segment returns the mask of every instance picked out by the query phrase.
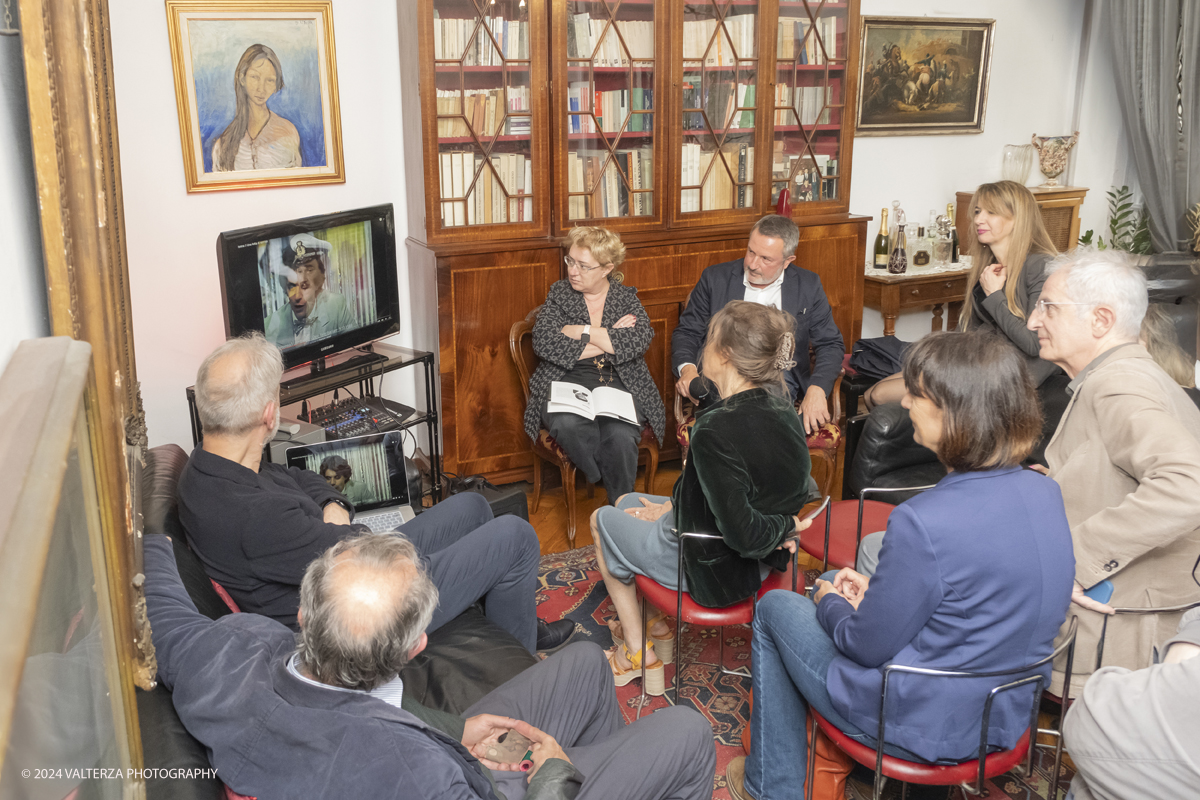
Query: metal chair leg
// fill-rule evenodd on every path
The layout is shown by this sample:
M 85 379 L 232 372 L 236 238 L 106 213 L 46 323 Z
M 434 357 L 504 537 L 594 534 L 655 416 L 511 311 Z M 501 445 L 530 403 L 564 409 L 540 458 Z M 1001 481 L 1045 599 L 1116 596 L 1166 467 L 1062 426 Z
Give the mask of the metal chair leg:
M 815 718 L 810 717 L 809 724 L 809 738 L 807 767 L 805 785 L 805 800 L 812 800 L 813 790 L 813 786 L 815 775 L 815 759 L 816 739 L 818 727 Z
M 640 715 L 647 701 L 646 682 L 646 652 L 648 636 L 647 623 L 647 602 L 643 596 L 641 603 L 642 638 L 641 679 L 642 688 L 638 706 L 635 716 L 635 721 L 640 719 Z

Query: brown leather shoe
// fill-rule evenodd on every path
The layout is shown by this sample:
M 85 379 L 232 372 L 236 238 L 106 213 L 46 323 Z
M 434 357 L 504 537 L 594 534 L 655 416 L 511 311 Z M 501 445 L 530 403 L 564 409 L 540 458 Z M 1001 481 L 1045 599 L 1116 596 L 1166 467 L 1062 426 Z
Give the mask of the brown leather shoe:
M 726 773 L 727 787 L 732 800 L 756 800 L 747 791 L 744 786 L 746 756 L 738 756 L 733 759 L 727 767 Z

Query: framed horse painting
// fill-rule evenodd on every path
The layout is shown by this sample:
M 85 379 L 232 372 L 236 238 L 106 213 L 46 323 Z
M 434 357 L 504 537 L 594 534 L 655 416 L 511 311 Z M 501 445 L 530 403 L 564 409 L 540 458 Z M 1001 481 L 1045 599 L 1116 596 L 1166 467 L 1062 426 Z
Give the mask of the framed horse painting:
M 856 136 L 954 134 L 979 133 L 983 132 L 995 21 L 990 19 L 968 19 L 884 17 L 862 17 L 860 72 Z

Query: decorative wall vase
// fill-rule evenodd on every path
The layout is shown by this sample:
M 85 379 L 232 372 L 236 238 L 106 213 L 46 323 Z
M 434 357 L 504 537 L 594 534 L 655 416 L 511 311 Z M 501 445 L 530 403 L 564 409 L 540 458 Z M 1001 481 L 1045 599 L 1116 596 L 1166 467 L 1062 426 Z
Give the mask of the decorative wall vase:
M 1023 185 L 1027 183 L 1034 159 L 1035 148 L 1030 144 L 1022 145 L 1005 145 L 1003 153 L 1002 170 L 1003 179 L 1017 182 Z
M 1048 180 L 1038 188 L 1046 188 L 1059 186 L 1057 178 L 1067 167 L 1069 152 L 1078 140 L 1079 132 L 1077 131 L 1071 136 L 1038 137 L 1035 133 L 1032 137 L 1032 145 L 1039 151 L 1039 168 Z

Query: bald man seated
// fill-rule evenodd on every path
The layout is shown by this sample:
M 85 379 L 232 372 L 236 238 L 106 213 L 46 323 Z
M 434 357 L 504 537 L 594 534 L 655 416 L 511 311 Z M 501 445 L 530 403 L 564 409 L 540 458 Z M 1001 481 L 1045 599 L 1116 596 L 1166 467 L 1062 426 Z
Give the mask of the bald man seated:
M 409 800 L 566 800 L 570 799 L 707 800 L 712 794 L 716 752 L 709 723 L 691 708 L 666 707 L 626 727 L 623 723 L 610 668 L 601 649 L 592 643 L 572 644 L 484 696 L 461 717 L 425 707 L 411 698 L 398 674 L 407 661 L 422 650 L 439 595 L 412 543 L 399 536 L 370 533 L 338 542 L 308 566 L 300 588 L 299 637 L 275 621 L 254 614 L 233 614 L 213 621 L 199 614 L 183 588 L 167 537 L 153 534 L 145 539 L 146 602 L 162 680 L 186 729 L 205 745 L 222 781 L 235 792 L 261 800 L 334 797 Z M 513 761 L 489 759 L 489 749 L 513 732 L 528 739 Z
M 280 351 L 257 332 L 222 344 L 200 364 L 195 387 L 196 406 L 205 436 L 183 469 L 178 488 L 179 514 L 190 544 L 210 577 L 222 585 L 244 611 L 261 614 L 296 630 L 300 582 L 308 565 L 329 548 L 359 531 L 352 523 L 353 504 L 318 473 L 261 461 L 264 444 L 272 439 L 279 424 L 279 385 L 283 369 Z M 488 617 L 516 637 L 529 651 L 554 649 L 568 640 L 575 626 L 565 619 L 548 625 L 536 618 L 535 599 L 540 549 L 536 535 L 527 521 L 514 516 L 493 517 L 489 504 L 479 494 L 458 493 L 396 529 L 413 542 L 442 599 L 427 628 L 432 632 L 480 600 Z

